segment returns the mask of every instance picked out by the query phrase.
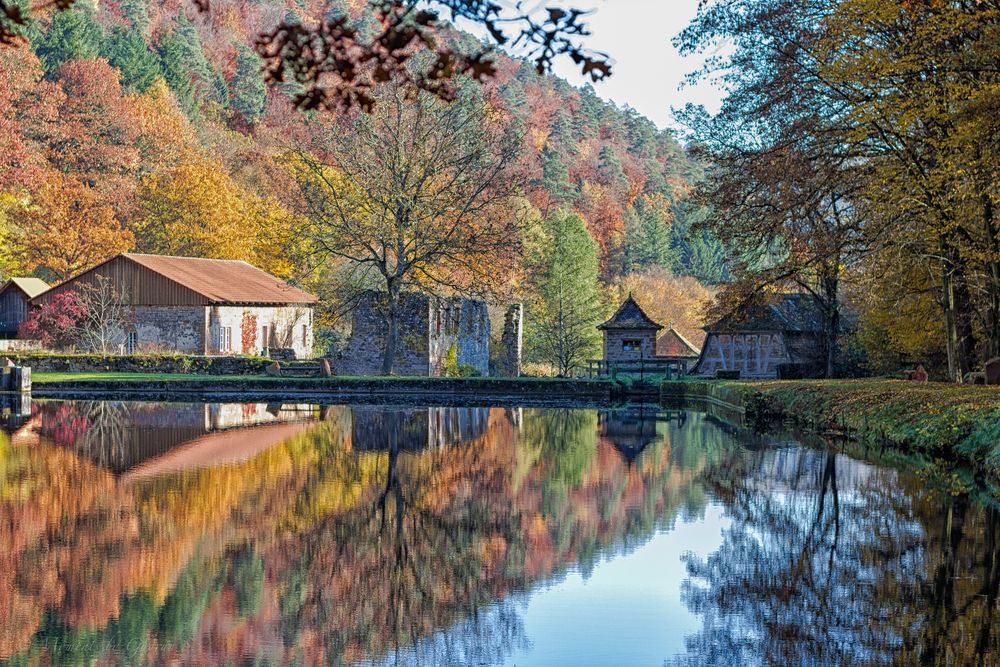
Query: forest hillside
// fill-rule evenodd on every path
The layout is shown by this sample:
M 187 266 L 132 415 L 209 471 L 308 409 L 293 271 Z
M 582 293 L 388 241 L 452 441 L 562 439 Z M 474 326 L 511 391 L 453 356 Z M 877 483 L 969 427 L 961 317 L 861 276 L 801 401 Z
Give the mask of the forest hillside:
M 280 21 L 308 21 L 324 12 L 343 12 L 364 25 L 364 3 L 343 2 L 335 9 L 301 0 L 284 3 L 218 0 L 207 15 L 178 1 L 107 0 L 41 16 L 28 30 L 28 45 L 0 50 L 0 87 L 11 93 L 0 98 L 0 220 L 4 239 L 0 268 L 3 277 L 32 274 L 51 281 L 63 279 L 121 251 L 243 259 L 336 301 L 330 267 L 321 265 L 296 231 L 300 213 L 289 197 L 287 148 L 316 115 L 334 112 L 298 111 L 291 102 L 295 86 L 266 87 L 252 40 Z M 675 276 L 687 276 L 690 306 L 675 319 L 685 333 L 698 339 L 700 303 L 710 292 L 702 287 L 724 279 L 723 248 L 711 237 L 690 227 L 706 213 L 685 203 L 701 169 L 674 137 L 631 108 L 619 108 L 600 99 L 589 86 L 579 89 L 554 76 L 541 76 L 528 64 L 498 54 L 496 76 L 482 84 L 490 107 L 522 136 L 518 165 L 524 184 L 523 194 L 540 219 L 557 210 L 571 211 L 581 217 L 596 249 L 605 311 L 622 295 L 625 276 L 650 273 L 668 282 Z

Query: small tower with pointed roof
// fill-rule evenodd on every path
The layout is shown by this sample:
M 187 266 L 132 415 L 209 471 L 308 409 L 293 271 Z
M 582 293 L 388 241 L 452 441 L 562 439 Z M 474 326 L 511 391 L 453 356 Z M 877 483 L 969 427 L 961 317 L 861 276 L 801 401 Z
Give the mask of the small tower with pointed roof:
M 598 326 L 604 336 L 604 360 L 610 362 L 633 361 L 643 359 L 653 359 L 656 355 L 656 346 L 657 334 L 664 327 L 650 318 L 630 294 L 610 319 Z

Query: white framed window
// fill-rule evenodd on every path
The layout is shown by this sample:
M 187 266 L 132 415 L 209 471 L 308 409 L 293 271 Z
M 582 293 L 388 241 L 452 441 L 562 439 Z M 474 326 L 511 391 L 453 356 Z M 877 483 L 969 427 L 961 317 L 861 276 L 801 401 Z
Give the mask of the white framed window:
M 126 354 L 130 355 L 136 353 L 137 341 L 137 335 L 135 331 L 128 331 L 127 336 L 125 347 Z
M 232 327 L 220 327 L 219 334 L 219 348 L 220 352 L 228 352 L 232 351 Z
M 304 324 L 302 326 L 302 344 L 305 348 L 308 344 L 308 325 Z

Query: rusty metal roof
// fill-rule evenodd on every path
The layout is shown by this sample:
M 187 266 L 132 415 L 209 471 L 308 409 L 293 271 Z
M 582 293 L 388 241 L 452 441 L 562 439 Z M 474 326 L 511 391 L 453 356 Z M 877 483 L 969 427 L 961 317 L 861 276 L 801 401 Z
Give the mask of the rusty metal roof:
M 316 297 L 284 282 L 272 275 L 243 261 L 125 253 L 123 257 L 152 271 L 202 296 L 211 303 L 268 304 L 311 304 L 317 301 Z

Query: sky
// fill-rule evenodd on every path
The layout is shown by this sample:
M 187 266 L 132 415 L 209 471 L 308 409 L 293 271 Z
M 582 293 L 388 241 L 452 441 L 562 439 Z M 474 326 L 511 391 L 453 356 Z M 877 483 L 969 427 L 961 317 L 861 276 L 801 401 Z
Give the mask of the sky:
M 708 84 L 681 87 L 685 75 L 697 69 L 702 62 L 701 58 L 680 56 L 671 41 L 689 22 L 695 13 L 699 0 L 558 0 L 553 6 L 592 10 L 585 20 L 592 34 L 582 42 L 592 50 L 609 54 L 613 63 L 613 76 L 593 86 L 599 95 L 622 106 L 627 104 L 652 120 L 661 128 L 676 127 L 670 107 L 682 108 L 687 103 L 703 104 L 711 111 L 717 110 L 722 92 Z M 576 86 L 591 82 L 567 56 L 558 58 L 554 72 Z M 485 34 L 481 28 L 464 24 L 460 20 L 459 25 L 474 34 Z M 503 0 L 503 4 L 510 4 L 512 0 Z M 532 0 L 525 4 L 532 8 Z

